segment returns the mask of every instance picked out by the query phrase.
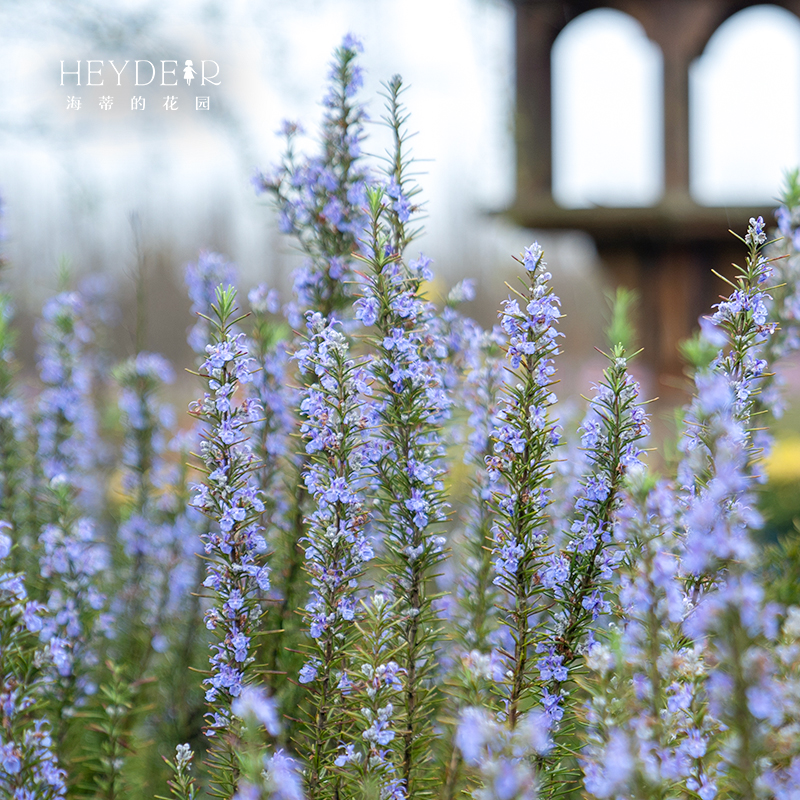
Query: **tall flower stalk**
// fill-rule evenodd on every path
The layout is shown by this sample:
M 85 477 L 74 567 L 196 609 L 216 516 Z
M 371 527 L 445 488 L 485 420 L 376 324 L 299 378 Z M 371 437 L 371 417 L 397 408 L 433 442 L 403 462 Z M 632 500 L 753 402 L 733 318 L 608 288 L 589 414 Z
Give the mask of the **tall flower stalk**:
M 314 504 L 305 539 L 305 568 L 311 587 L 304 614 L 312 642 L 299 678 L 311 693 L 302 747 L 308 766 L 306 783 L 309 800 L 339 796 L 339 781 L 328 770 L 349 722 L 347 654 L 356 631 L 354 623 L 359 613 L 357 590 L 359 578 L 374 554 L 371 541 L 364 531 L 369 518 L 364 500 L 366 433 L 372 425 L 363 396 L 371 392 L 365 367 L 350 359 L 346 337 L 318 313 L 309 313 L 307 342 L 294 354 L 307 381 L 300 407 L 305 420 L 301 428 L 309 461 L 304 478 Z
M 541 578 L 554 602 L 543 641 L 536 646 L 540 654 L 537 665 L 542 686 L 542 704 L 553 725 L 554 748 L 543 768 L 546 772 L 543 792 L 552 797 L 559 792 L 559 782 L 573 779 L 578 775 L 571 757 L 575 720 L 575 666 L 581 654 L 594 643 L 594 629 L 611 611 L 619 566 L 626 552 L 618 522 L 624 500 L 622 489 L 627 473 L 640 465 L 642 453 L 638 443 L 649 434 L 647 419 L 639 394 L 639 385 L 628 372 L 628 359 L 622 345 L 616 345 L 609 356 L 609 364 L 591 402 L 581 429 L 583 446 L 587 452 L 587 472 L 576 502 L 576 517 L 560 551 L 552 554 L 541 572 Z M 554 770 L 559 764 L 560 774 Z
M 374 377 L 375 408 L 378 420 L 374 480 L 377 503 L 376 525 L 382 533 L 381 567 L 384 579 L 397 602 L 400 665 L 406 676 L 404 700 L 400 716 L 402 735 L 396 746 L 401 747 L 400 776 L 407 796 L 425 796 L 432 791 L 430 748 L 433 733 L 432 718 L 439 696 L 433 682 L 439 628 L 428 587 L 436 566 L 443 558 L 444 539 L 434 531 L 434 526 L 445 517 L 445 504 L 442 480 L 440 427 L 448 408 L 436 362 L 427 353 L 425 319 L 426 305 L 419 292 L 426 265 L 418 261 L 407 266 L 392 248 L 393 226 L 385 224 L 386 196 L 381 189 L 369 190 L 371 225 L 368 256 L 364 258 L 363 296 L 357 303 L 357 316 L 365 325 L 375 328 L 370 340 L 376 354 L 371 370 Z
M 38 452 L 38 459 L 45 481 L 63 475 L 76 490 L 85 490 L 93 482 L 94 444 L 97 440 L 97 422 L 91 398 L 92 380 L 90 346 L 93 340 L 93 333 L 87 322 L 88 309 L 81 295 L 75 292 L 63 292 L 47 302 L 43 309 L 43 318 L 37 327 L 40 375 L 44 388 L 40 396 L 36 421 Z
M 554 369 L 553 357 L 558 353 L 556 323 L 560 316 L 559 301 L 548 285 L 549 278 L 540 245 L 535 243 L 525 251 L 523 262 L 528 275 L 527 283 L 523 282 L 524 292 L 508 299 L 501 314 L 501 326 L 507 337 L 507 358 L 514 377 L 505 387 L 497 424 L 492 432 L 493 454 L 487 457 L 490 476 L 496 483 L 493 489 L 493 505 L 496 517 L 493 530 L 494 582 L 503 592 L 500 602 L 502 624 L 507 632 L 508 647 L 503 651 L 505 681 L 498 687 L 509 728 L 513 731 L 522 712 L 539 700 L 532 651 L 537 642 L 537 635 L 531 623 L 533 615 L 542 610 L 541 594 L 544 589 L 538 574 L 550 549 L 546 539 L 547 527 L 548 483 L 551 477 L 554 447 L 559 440 L 556 425 L 550 420 L 548 410 L 556 400 L 552 392 Z
M 348 34 L 336 50 L 328 73 L 328 87 L 322 103 L 324 109 L 317 153 L 305 156 L 297 146 L 302 130 L 298 124 L 284 122 L 285 152 L 280 164 L 267 175 L 258 171 L 252 180 L 258 194 L 270 195 L 279 213 L 279 229 L 292 237 L 305 257 L 301 266 L 292 274 L 294 298 L 284 309 L 292 328 L 303 329 L 305 312 L 313 309 L 327 318 L 347 316 L 352 306 L 353 258 L 359 249 L 366 218 L 364 209 L 367 173 L 362 150 L 366 113 L 357 95 L 363 83 L 363 71 L 357 60 L 363 46 L 357 38 Z M 306 534 L 306 519 L 312 511 L 304 479 L 309 457 L 288 446 L 281 466 L 282 478 L 273 495 L 279 507 L 271 539 L 280 568 L 273 571 L 273 594 L 280 604 L 270 615 L 279 631 L 265 656 L 269 669 L 293 676 L 298 666 L 297 649 L 304 638 L 295 609 L 304 604 L 307 593 L 303 578 L 303 554 L 301 543 Z M 299 344 L 264 339 L 264 320 L 257 313 L 254 335 L 259 365 L 264 367 L 264 375 L 254 382 L 265 410 L 262 433 L 273 427 L 264 445 L 281 447 L 282 438 L 297 434 L 300 421 L 294 413 L 299 398 L 293 388 L 285 355 Z M 284 706 L 294 706 L 297 698 L 292 682 L 277 679 Z M 267 481 L 269 471 L 277 468 L 280 456 L 267 452 L 261 476 Z M 290 737 L 295 733 L 290 726 L 286 734 Z
M 358 63 L 358 55 L 363 49 L 359 40 L 348 34 L 335 52 L 329 73 L 329 86 L 322 103 L 325 110 L 322 120 L 319 155 L 305 157 L 296 151 L 295 142 L 302 129 L 295 123 L 285 123 L 286 150 L 282 163 L 269 176 L 258 172 L 253 180 L 257 193 L 270 193 L 278 209 L 281 232 L 293 235 L 306 257 L 304 263 L 293 275 L 297 303 L 291 309 L 290 323 L 299 328 L 305 309 L 317 310 L 326 317 L 335 311 L 340 313 L 350 305 L 349 284 L 352 280 L 353 254 L 359 250 L 359 242 L 367 221 L 365 213 L 367 173 L 362 151 L 366 113 L 357 96 L 363 82 L 363 69 Z
M 770 643 L 777 636 L 776 611 L 765 599 L 763 589 L 753 574 L 757 556 L 748 530 L 759 527 L 760 519 L 753 509 L 752 487 L 758 451 L 751 431 L 761 383 L 769 366 L 760 354 L 776 326 L 768 318 L 770 263 L 761 253 L 767 239 L 762 218 L 752 219 L 743 242 L 747 247 L 745 265 L 738 268 L 730 296 L 718 304 L 705 332 L 720 349 L 708 368 L 696 374 L 697 394 L 687 416 L 686 455 L 681 465 L 684 512 L 683 556 L 692 614 L 685 624 L 689 633 L 701 641 L 706 640 L 711 656 L 718 666 L 708 684 L 710 710 L 728 733 L 720 737 L 720 786 L 733 797 L 751 797 L 757 790 L 767 756 L 765 729 L 776 722 L 772 708 L 781 706 L 781 687 L 774 677 Z
M 480 792 L 489 793 L 497 770 L 505 771 L 520 796 L 532 796 L 536 785 L 533 766 L 507 760 L 508 751 L 519 749 L 517 729 L 525 739 L 528 723 L 537 725 L 546 739 L 549 723 L 542 715 L 534 721 L 527 713 L 539 700 L 532 658 L 537 637 L 532 622 L 542 610 L 538 571 L 549 550 L 547 539 L 548 484 L 551 478 L 554 448 L 558 442 L 557 426 L 549 419 L 549 407 L 556 401 L 553 394 L 559 301 L 548 284 L 550 278 L 539 243 L 534 243 L 522 256 L 528 279 L 521 281 L 521 290 L 503 304 L 500 330 L 494 334 L 494 348 L 501 340 L 505 358 L 496 353 L 487 357 L 486 364 L 468 375 L 471 421 L 475 428 L 467 451 L 485 462 L 477 471 L 478 483 L 474 491 L 477 514 L 470 551 L 466 606 L 471 624 L 467 633 L 480 647 L 462 657 L 461 683 L 465 689 L 458 728 L 446 772 L 444 797 L 454 797 L 464 759 L 467 784 L 484 785 Z M 489 654 L 487 621 L 496 614 L 498 650 Z M 485 708 L 493 703 L 484 686 L 495 688 L 500 704 L 494 715 Z M 487 750 L 488 741 L 498 741 Z
M 125 518 L 119 528 L 120 543 L 129 569 L 126 591 L 126 635 L 134 639 L 144 636 L 145 642 L 137 642 L 143 673 L 152 651 L 153 639 L 163 635 L 162 627 L 167 606 L 171 568 L 184 552 L 175 553 L 174 530 L 168 509 L 170 469 L 165 459 L 173 417 L 171 407 L 160 404 L 159 393 L 163 384 L 173 382 L 174 375 L 171 365 L 159 355 L 144 352 L 116 367 L 115 376 L 120 388 L 119 404 L 125 428 L 123 489 L 126 495 Z M 155 646 L 163 649 L 160 641 Z M 144 630 L 136 629 L 143 624 Z
M 260 407 L 250 398 L 236 398 L 239 387 L 250 382 L 252 366 L 244 341 L 244 334 L 235 334 L 235 289 L 218 287 L 213 319 L 207 318 L 212 336 L 200 372 L 209 390 L 189 408 L 193 416 L 204 423 L 200 451 L 205 475 L 203 483 L 197 485 L 194 503 L 211 521 L 211 529 L 204 535 L 206 572 L 204 584 L 211 602 L 205 616 L 206 626 L 217 634 L 210 659 L 211 672 L 204 680 L 208 708 L 206 732 L 212 741 L 207 763 L 211 773 L 215 796 L 230 798 L 236 788 L 239 773 L 236 755 L 238 724 L 231 714 L 231 704 L 253 678 L 255 666 L 252 652 L 252 639 L 258 633 L 261 614 L 259 593 L 269 589 L 269 572 L 263 557 L 266 546 L 258 521 L 264 506 L 251 474 L 255 463 L 248 429 L 260 414 Z
M 79 752 L 82 730 L 75 724 L 75 713 L 97 689 L 97 669 L 103 648 L 102 635 L 108 628 L 108 618 L 100 614 L 106 604 L 104 574 L 109 562 L 109 552 L 94 519 L 85 512 L 84 493 L 96 481 L 93 472 L 97 431 L 91 397 L 91 356 L 87 350 L 93 335 L 86 321 L 87 310 L 80 294 L 65 292 L 47 302 L 37 332 L 40 343 L 40 374 L 44 387 L 40 395 L 36 418 L 38 475 L 38 567 L 49 612 L 41 634 L 53 643 L 52 679 L 47 686 L 48 704 L 58 756 L 67 760 Z

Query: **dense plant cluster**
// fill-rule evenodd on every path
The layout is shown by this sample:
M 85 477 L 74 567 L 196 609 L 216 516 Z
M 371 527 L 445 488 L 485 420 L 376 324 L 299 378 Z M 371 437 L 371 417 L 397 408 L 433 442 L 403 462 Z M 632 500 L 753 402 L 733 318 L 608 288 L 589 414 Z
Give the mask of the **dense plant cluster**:
M 287 156 L 273 172 L 254 177 L 305 257 L 285 306 L 267 285 L 252 289 L 245 312 L 233 266 L 220 254 L 204 252 L 186 273 L 195 321 L 188 333 L 200 395 L 179 418 L 161 400 L 174 369 L 159 354 L 139 352 L 110 370 L 97 335 L 98 316 L 81 290 L 65 290 L 46 304 L 38 327 L 39 383 L 23 387 L 15 367 L 12 301 L 5 288 L 0 299 L 0 796 L 18 799 L 147 797 L 302 800 L 367 800 L 587 798 L 796 798 L 800 796 L 800 606 L 786 605 L 763 576 L 757 496 L 769 435 L 762 421 L 780 410 L 779 359 L 800 347 L 800 184 L 793 174 L 778 219 L 779 239 L 768 243 L 763 219 L 753 219 L 742 241 L 743 263 L 687 348 L 693 392 L 678 429 L 676 470 L 660 473 L 647 463 L 648 413 L 623 342 L 609 342 L 605 372 L 591 391 L 581 424 L 571 431 L 556 396 L 561 313 L 541 247 L 534 242 L 518 258 L 521 275 L 489 331 L 458 310 L 475 292 L 469 280 L 457 285 L 439 306 L 430 299 L 431 261 L 411 251 L 422 210 L 413 176 L 401 79 L 385 84 L 386 122 L 394 142 L 383 164 L 366 159 L 358 41 L 347 36 L 333 60 L 318 153 L 303 155 L 300 125 L 286 124 Z

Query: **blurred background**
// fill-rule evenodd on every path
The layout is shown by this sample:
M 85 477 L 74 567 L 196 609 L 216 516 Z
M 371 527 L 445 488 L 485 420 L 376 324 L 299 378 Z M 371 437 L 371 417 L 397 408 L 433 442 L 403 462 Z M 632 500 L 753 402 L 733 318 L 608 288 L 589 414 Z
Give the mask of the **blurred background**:
M 184 335 L 191 321 L 183 283 L 184 267 L 202 247 L 222 252 L 238 264 L 242 289 L 266 280 L 286 299 L 297 256 L 278 230 L 272 209 L 255 195 L 249 177 L 280 159 L 282 143 L 276 132 L 284 119 L 301 120 L 313 145 L 330 54 L 348 31 L 364 40 L 365 98 L 372 119 L 368 150 L 382 152 L 380 85 L 397 72 L 404 76 L 428 218 L 417 247 L 435 260 L 439 292 L 466 276 L 476 278 L 479 296 L 466 310 L 488 326 L 517 271 L 512 257 L 536 237 L 543 243 L 566 314 L 561 396 L 583 393 L 602 365 L 594 347 L 603 343 L 608 291 L 619 282 L 636 288 L 643 302 L 637 320 L 646 350 L 638 368 L 647 395 L 680 403 L 684 386 L 675 346 L 722 289 L 710 279 L 710 266 L 727 255 L 719 241 L 754 210 L 770 215 L 780 194 L 783 172 L 800 164 L 800 18 L 792 0 L 775 4 L 717 0 L 518 0 L 0 0 L 0 194 L 6 202 L 6 249 L 19 311 L 21 353 L 27 365 L 34 363 L 33 321 L 45 299 L 58 289 L 59 264 L 68 263 L 74 280 L 93 274 L 110 280 L 121 311 L 116 345 L 121 356 L 133 350 L 135 271 L 143 264 L 148 284 L 146 349 L 163 352 L 179 365 L 192 363 Z M 794 497 L 800 462 L 797 411 L 790 408 L 771 469 Z M 177 60 L 179 87 L 133 86 L 134 61 Z M 186 87 L 180 75 L 186 60 L 219 64 L 219 85 Z M 102 61 L 103 86 L 87 86 L 86 61 Z M 790 395 L 800 389 L 800 370 L 787 366 Z M 129 65 L 118 83 L 108 61 Z M 209 110 L 196 110 L 195 97 L 208 96 Z M 60 70 L 75 71 L 80 59 L 81 85 Z M 131 109 L 133 96 L 145 98 L 145 109 Z

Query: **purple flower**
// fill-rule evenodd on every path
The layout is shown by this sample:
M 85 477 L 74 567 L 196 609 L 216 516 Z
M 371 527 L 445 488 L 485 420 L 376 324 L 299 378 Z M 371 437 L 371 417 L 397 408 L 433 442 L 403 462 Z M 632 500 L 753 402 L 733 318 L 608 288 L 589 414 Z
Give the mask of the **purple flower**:
M 408 267 L 412 274 L 418 275 L 423 281 L 432 281 L 434 277 L 433 272 L 430 268 L 432 261 L 432 259 L 422 254 L 420 254 L 418 258 L 409 262 Z
M 537 241 L 533 243 L 530 247 L 525 248 L 523 262 L 526 269 L 529 273 L 534 272 L 538 267 L 542 269 L 546 268 L 546 262 L 542 261 L 543 250 Z
M 234 700 L 231 706 L 231 713 L 242 719 L 252 717 L 265 727 L 268 733 L 274 737 L 279 735 L 281 727 L 276 705 L 273 699 L 267 696 L 265 691 L 260 687 L 249 685 L 244 687 L 239 697 Z
M 238 404 L 234 399 L 249 370 L 250 360 L 243 337 L 232 330 L 229 319 L 235 308 L 235 290 L 218 287 L 216 293 L 217 318 L 214 323 L 212 343 L 205 348 L 208 356 L 204 364 L 207 391 L 202 399 L 191 405 L 190 410 L 205 426 L 202 453 L 206 475 L 205 483 L 199 486 L 194 499 L 195 505 L 216 523 L 202 537 L 205 543 L 207 576 L 204 585 L 210 590 L 212 605 L 206 615 L 206 626 L 217 635 L 212 648 L 210 676 L 204 680 L 207 701 L 210 705 L 208 735 L 214 735 L 227 729 L 231 702 L 241 695 L 250 665 L 249 646 L 260 617 L 259 589 L 268 584 L 265 565 L 259 563 L 264 547 L 258 519 L 265 506 L 251 474 L 255 459 L 249 436 L 256 404 L 249 398 Z
M 268 793 L 270 800 L 304 800 L 300 766 L 282 750 L 278 750 L 272 757 L 265 758 L 264 769 Z
M 301 669 L 298 676 L 298 681 L 302 684 L 307 684 L 313 681 L 317 678 L 318 670 L 318 663 L 310 662 L 304 665 Z

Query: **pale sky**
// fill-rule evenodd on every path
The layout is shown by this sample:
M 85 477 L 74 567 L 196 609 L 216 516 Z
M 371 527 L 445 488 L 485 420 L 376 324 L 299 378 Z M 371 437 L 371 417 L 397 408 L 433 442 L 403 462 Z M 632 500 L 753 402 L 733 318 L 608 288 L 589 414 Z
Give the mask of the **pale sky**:
M 279 158 L 283 144 L 276 134 L 283 119 L 299 119 L 313 135 L 321 116 L 320 100 L 332 51 L 350 31 L 364 39 L 365 97 L 372 118 L 381 117 L 380 83 L 400 72 L 410 87 L 406 97 L 417 137 L 413 146 L 426 174 L 420 179 L 434 220 L 426 247 L 455 265 L 475 249 L 471 220 L 486 211 L 505 208 L 513 194 L 513 150 L 510 143 L 513 82 L 512 15 L 502 0 L 389 0 L 294 0 L 191 2 L 187 0 L 102 0 L 67 5 L 51 0 L 21 0 L 0 6 L 0 185 L 8 204 L 12 259 L 54 264 L 63 251 L 100 263 L 129 236 L 127 214 L 136 210 L 153 237 L 169 238 L 179 260 L 206 244 L 226 249 L 240 264 L 246 280 L 283 267 L 268 256 L 278 243 L 267 221 L 274 217 L 256 198 L 248 181 L 255 167 L 266 168 Z M 59 87 L 60 59 L 114 58 L 122 49 L 121 59 L 214 58 L 221 64 L 223 84 L 214 92 L 212 112 L 204 116 L 183 108 L 170 118 L 159 108 L 161 90 L 150 90 L 147 112 L 138 116 L 128 109 L 130 90 L 120 93 L 109 113 L 97 110 L 98 90 L 84 88 L 81 111 L 66 111 L 67 89 Z M 148 20 L 143 32 L 117 51 L 81 33 L 70 8 L 113 8 L 130 30 L 135 11 Z M 374 124 L 372 148 L 383 149 L 380 127 Z

